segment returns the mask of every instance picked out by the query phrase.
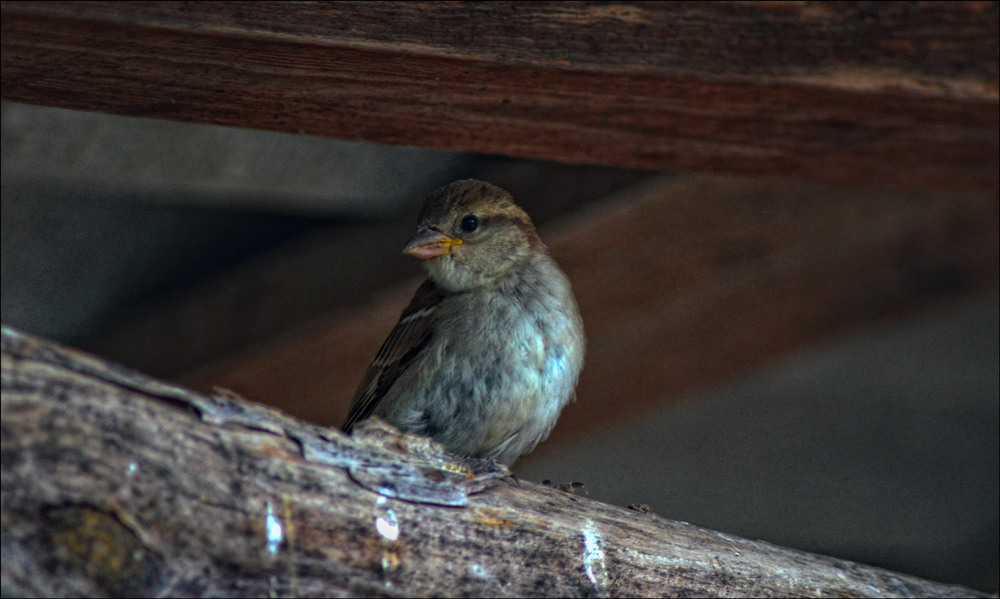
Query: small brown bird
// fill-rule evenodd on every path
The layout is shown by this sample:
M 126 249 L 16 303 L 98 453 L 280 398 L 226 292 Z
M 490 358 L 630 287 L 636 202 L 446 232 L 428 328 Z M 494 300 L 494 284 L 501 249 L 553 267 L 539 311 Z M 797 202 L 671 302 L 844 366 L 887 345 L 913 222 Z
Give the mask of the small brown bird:
M 531 220 L 506 191 L 485 182 L 470 179 L 454 182 L 431 193 L 426 199 L 415 234 L 402 252 L 421 260 L 428 274 L 364 375 L 343 428 L 348 433 L 358 421 L 375 414 L 404 431 L 432 437 L 453 454 L 493 459 L 509 465 L 548 436 L 565 404 L 571 401 L 583 361 L 585 344 L 582 322 L 569 282 L 538 237 Z

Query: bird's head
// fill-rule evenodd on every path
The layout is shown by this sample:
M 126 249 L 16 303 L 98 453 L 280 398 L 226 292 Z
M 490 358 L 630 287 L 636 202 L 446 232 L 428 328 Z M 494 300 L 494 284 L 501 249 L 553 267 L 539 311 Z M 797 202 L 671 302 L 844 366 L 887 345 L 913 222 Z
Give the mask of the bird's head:
M 519 265 L 544 248 L 528 215 L 514 203 L 509 193 L 491 184 L 472 179 L 454 182 L 434 191 L 427 197 L 419 218 L 416 233 L 403 249 L 403 253 L 422 260 L 430 278 L 442 289 L 452 292 L 458 292 L 495 284 Z

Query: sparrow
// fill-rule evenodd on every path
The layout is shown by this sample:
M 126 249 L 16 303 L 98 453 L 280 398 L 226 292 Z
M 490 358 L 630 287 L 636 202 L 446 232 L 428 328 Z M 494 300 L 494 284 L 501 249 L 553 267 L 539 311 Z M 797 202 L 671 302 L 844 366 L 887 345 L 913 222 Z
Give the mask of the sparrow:
M 575 397 L 575 388 L 583 363 L 585 344 L 582 320 L 569 282 L 540 239 L 531 220 L 506 191 L 483 181 L 469 179 L 454 182 L 430 193 L 419 216 L 416 232 L 402 252 L 421 261 L 427 275 L 364 375 L 342 429 L 349 433 L 356 423 L 375 414 L 401 430 L 433 438 L 452 454 L 493 459 L 508 466 L 548 436 L 564 406 Z

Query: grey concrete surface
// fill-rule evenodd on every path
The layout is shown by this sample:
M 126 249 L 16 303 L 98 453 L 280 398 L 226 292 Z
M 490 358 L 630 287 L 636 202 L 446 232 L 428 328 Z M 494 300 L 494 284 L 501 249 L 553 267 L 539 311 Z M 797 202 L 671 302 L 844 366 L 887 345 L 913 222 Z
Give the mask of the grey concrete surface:
M 2 136 L 0 140 L 2 211 L 2 278 L 0 288 L 3 321 L 35 333 L 73 342 L 89 338 L 115 319 L 121 309 L 299 234 L 333 222 L 392 217 L 426 189 L 450 180 L 476 159 L 463 155 L 410 148 L 355 143 L 279 133 L 116 116 L 4 102 L 2 106 Z
M 6 102 L 2 103 L 2 159 L 4 180 L 10 178 L 21 184 L 44 183 L 46 187 L 71 188 L 78 196 L 136 198 L 143 201 L 250 209 L 317 216 L 384 216 L 398 210 L 407 199 L 423 192 L 430 182 L 448 181 L 471 161 L 467 155 L 416 148 L 360 143 L 273 132 L 110 115 Z

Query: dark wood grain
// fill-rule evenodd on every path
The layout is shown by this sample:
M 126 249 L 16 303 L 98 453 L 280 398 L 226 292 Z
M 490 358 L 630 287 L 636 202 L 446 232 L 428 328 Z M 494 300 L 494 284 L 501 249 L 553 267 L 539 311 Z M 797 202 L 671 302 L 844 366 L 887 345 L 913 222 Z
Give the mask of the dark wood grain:
M 278 130 L 443 149 L 642 168 L 780 174 L 823 180 L 997 193 L 1000 126 L 998 115 L 998 3 L 981 3 L 579 3 L 129 3 L 3 3 L 3 98 L 12 100 L 126 114 Z
M 484 463 L 468 463 L 440 454 L 439 447 L 374 422 L 363 425 L 353 437 L 310 426 L 239 398 L 201 396 L 4 327 L 2 335 L 2 587 L 5 596 L 347 596 L 937 596 L 983 596 L 974 591 L 845 561 L 777 547 L 594 501 L 538 485 L 501 480 L 504 468 Z M 462 501 L 441 506 L 437 497 L 455 497 Z

